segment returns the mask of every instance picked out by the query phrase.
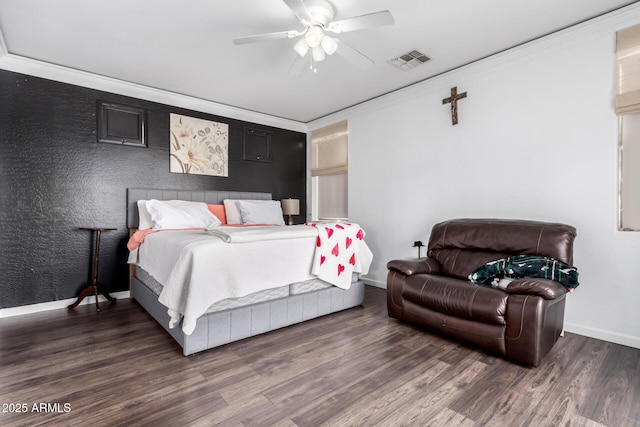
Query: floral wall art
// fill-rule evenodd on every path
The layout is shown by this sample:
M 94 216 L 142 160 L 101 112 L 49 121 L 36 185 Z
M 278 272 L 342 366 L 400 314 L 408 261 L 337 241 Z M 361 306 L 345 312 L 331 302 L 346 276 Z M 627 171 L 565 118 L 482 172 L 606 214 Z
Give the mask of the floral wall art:
M 207 175 L 228 177 L 228 124 L 216 122 L 170 113 L 170 171 L 176 173 Z

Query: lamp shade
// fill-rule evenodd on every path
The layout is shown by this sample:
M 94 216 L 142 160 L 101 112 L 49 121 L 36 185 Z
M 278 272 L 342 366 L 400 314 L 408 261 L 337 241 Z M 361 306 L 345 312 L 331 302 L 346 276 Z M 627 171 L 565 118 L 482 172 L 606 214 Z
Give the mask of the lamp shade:
M 294 199 L 288 198 L 290 199 L 283 199 L 281 200 L 282 210 L 284 215 L 298 215 L 300 212 L 300 200 L 298 199 Z
M 301 38 L 294 46 L 294 50 L 299 56 L 304 57 L 307 53 L 309 49 L 309 47 L 304 38 Z
M 320 45 L 313 47 L 311 51 L 312 51 L 313 60 L 317 62 L 323 61 L 326 57 L 326 55 L 323 49 Z
M 326 53 L 327 55 L 331 55 L 336 52 L 338 45 L 336 41 L 332 37 L 325 35 L 324 36 L 320 41 L 321 45 L 323 49 Z

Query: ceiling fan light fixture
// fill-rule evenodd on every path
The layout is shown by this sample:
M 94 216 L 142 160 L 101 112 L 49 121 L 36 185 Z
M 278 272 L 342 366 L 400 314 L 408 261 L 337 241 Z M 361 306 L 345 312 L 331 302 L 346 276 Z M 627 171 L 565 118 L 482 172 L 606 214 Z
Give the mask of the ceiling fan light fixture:
M 327 55 L 331 55 L 336 52 L 336 51 L 338 47 L 337 41 L 333 38 L 325 34 L 320 41 L 322 48 L 325 52 Z
M 233 39 L 233 44 L 245 44 L 263 41 L 298 38 L 292 47 L 298 56 L 290 70 L 291 76 L 301 70 L 308 54 L 312 70 L 316 71 L 315 62 L 322 61 L 328 56 L 337 52 L 343 57 L 363 69 L 367 69 L 375 64 L 373 60 L 341 40 L 328 36 L 327 32 L 341 33 L 368 29 L 382 26 L 391 25 L 395 22 L 391 13 L 387 10 L 355 16 L 335 21 L 335 9 L 329 0 L 283 0 L 286 5 L 296 17 L 300 24 L 305 27 L 301 30 L 292 30 L 238 37 Z
M 312 26 L 307 31 L 304 38 L 307 44 L 310 48 L 314 48 L 320 44 L 322 39 L 324 35 L 324 30 L 319 26 Z
M 304 57 L 307 53 L 309 49 L 309 45 L 307 43 L 305 38 L 300 38 L 295 44 L 293 48 L 294 50 L 299 56 Z
M 325 59 L 327 57 L 326 56 L 325 52 L 321 46 L 317 46 L 312 49 L 312 53 L 313 59 L 315 62 L 319 62 Z

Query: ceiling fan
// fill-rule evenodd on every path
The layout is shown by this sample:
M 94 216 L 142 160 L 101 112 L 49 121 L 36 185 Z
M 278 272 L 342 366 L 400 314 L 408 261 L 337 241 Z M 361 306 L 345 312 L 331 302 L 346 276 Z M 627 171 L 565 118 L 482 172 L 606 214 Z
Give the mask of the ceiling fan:
M 334 21 L 335 9 L 328 0 L 282 0 L 290 8 L 299 21 L 305 28 L 299 31 L 291 30 L 233 38 L 233 44 L 244 44 L 272 40 L 295 38 L 302 36 L 295 44 L 293 48 L 297 56 L 290 70 L 290 74 L 299 75 L 307 62 L 306 55 L 310 53 L 308 61 L 312 70 L 316 71 L 315 63 L 322 61 L 328 56 L 336 52 L 351 62 L 364 69 L 374 66 L 374 61 L 343 41 L 327 34 L 329 32 L 337 34 L 394 24 L 394 18 L 388 10 L 371 13 Z

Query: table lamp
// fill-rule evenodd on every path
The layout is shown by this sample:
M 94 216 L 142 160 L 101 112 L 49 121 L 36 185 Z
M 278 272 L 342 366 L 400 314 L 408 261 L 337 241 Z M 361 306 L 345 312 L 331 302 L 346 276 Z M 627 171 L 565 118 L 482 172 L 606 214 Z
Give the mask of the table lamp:
M 299 199 L 288 198 L 288 199 L 281 199 L 282 210 L 284 215 L 288 215 L 289 219 L 288 220 L 288 225 L 293 225 L 292 215 L 299 215 L 300 211 L 300 203 Z

